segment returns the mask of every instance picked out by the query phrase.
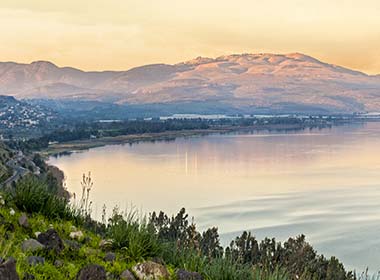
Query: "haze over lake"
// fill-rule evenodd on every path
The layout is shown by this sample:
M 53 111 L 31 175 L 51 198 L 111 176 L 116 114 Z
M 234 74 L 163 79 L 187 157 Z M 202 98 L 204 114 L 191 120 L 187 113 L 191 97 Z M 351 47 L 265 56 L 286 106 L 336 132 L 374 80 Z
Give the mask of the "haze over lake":
M 57 166 L 65 172 L 68 190 L 80 194 L 80 183 L 83 173 L 90 171 L 95 184 L 91 194 L 95 216 L 100 217 L 102 205 L 106 203 L 109 213 L 116 203 L 122 209 L 132 204 L 146 212 L 162 210 L 170 214 L 176 213 L 181 207 L 185 207 L 201 229 L 212 226 L 218 226 L 224 244 L 244 230 L 252 230 L 259 239 L 274 236 L 280 240 L 303 233 L 318 251 L 328 256 L 335 255 L 349 268 L 362 270 L 369 265 L 372 272 L 380 268 L 380 241 L 378 237 L 380 230 L 380 123 L 352 124 L 338 127 L 290 132 L 255 132 L 180 138 L 170 142 L 147 142 L 130 145 L 107 146 L 48 160 L 49 163 Z

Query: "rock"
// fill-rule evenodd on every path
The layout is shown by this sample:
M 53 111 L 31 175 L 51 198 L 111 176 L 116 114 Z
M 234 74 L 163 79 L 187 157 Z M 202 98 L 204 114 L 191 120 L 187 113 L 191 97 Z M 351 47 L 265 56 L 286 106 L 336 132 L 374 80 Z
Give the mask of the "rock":
M 62 240 L 59 236 L 57 232 L 53 229 L 50 229 L 44 233 L 39 234 L 38 239 L 38 240 L 41 244 L 45 245 L 48 250 L 53 250 L 57 253 L 59 253 L 64 249 L 64 245 Z
M 21 244 L 21 248 L 23 252 L 33 252 L 41 250 L 45 248 L 45 246 L 36 240 L 34 239 L 30 239 L 23 241 L 23 243 Z
M 202 275 L 196 272 L 191 272 L 181 269 L 180 269 L 176 272 L 177 278 L 179 280 L 202 280 L 204 279 Z
M 0 265 L 0 279 L 3 280 L 19 280 L 19 277 L 16 271 L 16 263 L 14 259 L 13 258 L 9 258 L 8 260 L 1 264 Z
M 82 231 L 73 231 L 75 232 L 71 232 L 69 236 L 70 236 L 70 238 L 74 239 L 79 240 L 83 239 L 84 235 Z
M 58 268 L 63 266 L 64 264 L 65 263 L 61 260 L 55 260 L 54 262 L 54 266 Z
M 162 265 L 151 261 L 149 261 L 142 263 L 138 264 L 132 268 L 132 270 L 135 274 L 137 277 L 137 279 L 144 280 L 154 280 L 169 279 L 170 276 L 168 271 L 165 266 Z
M 111 248 L 112 246 L 112 240 L 101 240 L 99 243 L 99 245 L 100 249 L 104 250 L 105 249 Z
M 164 260 L 162 258 L 158 257 L 153 257 L 151 260 L 151 261 L 165 266 L 166 264 Z
M 104 258 L 104 260 L 107 262 L 111 262 L 115 261 L 116 257 L 116 254 L 112 252 L 107 252 Z
M 76 277 L 77 280 L 106 280 L 107 278 L 106 272 L 103 266 L 98 265 L 94 264 L 89 264 L 81 269 L 78 273 Z
M 19 217 L 18 221 L 20 226 L 24 227 L 25 228 L 29 228 L 29 224 L 28 219 L 25 213 L 24 213 Z
M 37 256 L 29 256 L 27 259 L 28 264 L 32 266 L 39 265 L 39 264 L 43 265 L 45 263 L 45 259 L 43 257 Z
M 64 244 L 68 247 L 71 249 L 69 250 L 76 251 L 80 250 L 81 246 L 78 242 L 70 240 L 64 240 Z
M 136 279 L 132 273 L 132 271 L 131 273 L 128 269 L 126 270 L 125 270 L 121 273 L 120 278 L 122 280 L 136 280 Z

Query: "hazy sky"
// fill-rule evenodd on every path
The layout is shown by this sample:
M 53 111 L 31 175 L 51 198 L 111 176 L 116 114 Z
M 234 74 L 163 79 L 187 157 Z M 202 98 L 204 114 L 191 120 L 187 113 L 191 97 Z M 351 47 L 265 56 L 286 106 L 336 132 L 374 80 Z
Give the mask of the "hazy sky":
M 30 62 L 36 60 L 49 60 L 61 66 L 69 65 L 87 70 L 97 70 L 112 69 L 119 70 L 150 63 L 174 63 L 200 56 L 209 56 L 213 57 L 225 54 L 240 53 L 272 52 L 279 53 L 300 52 L 311 55 L 328 62 L 345 66 L 371 73 L 380 73 L 380 0 L 256 0 L 108 0 L 0 0 L 0 61 Z

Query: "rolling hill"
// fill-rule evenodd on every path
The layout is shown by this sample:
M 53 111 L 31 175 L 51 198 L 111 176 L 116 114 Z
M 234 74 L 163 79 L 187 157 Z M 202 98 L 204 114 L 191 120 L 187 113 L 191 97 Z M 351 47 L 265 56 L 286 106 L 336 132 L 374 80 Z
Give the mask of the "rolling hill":
M 0 94 L 31 99 L 79 100 L 103 102 L 131 106 L 181 106 L 186 105 L 187 112 L 196 111 L 198 104 L 204 104 L 218 112 L 224 108 L 238 112 L 274 112 L 347 113 L 380 111 L 380 76 L 367 74 L 323 62 L 301 53 L 283 54 L 242 54 L 208 58 L 199 57 L 193 60 L 172 65 L 162 64 L 147 65 L 123 71 L 86 72 L 70 67 L 58 67 L 50 62 L 39 61 L 28 64 L 20 64 L 12 62 L 0 62 Z

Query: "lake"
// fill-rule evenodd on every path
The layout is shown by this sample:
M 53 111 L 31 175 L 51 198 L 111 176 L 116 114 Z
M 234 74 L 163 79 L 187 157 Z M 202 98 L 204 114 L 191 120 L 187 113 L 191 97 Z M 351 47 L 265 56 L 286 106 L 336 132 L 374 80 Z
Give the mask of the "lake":
M 168 142 L 146 142 L 134 144 L 107 146 L 56 158 L 52 157 L 48 162 L 63 170 L 67 178 L 66 183 L 69 191 L 80 194 L 82 174 L 91 171 L 94 184 L 91 194 L 94 216 L 99 218 L 103 204 L 107 205 L 108 213 L 116 203 L 123 209 L 132 205 L 146 213 L 160 209 L 170 214 L 176 214 L 181 207 L 185 207 L 200 229 L 217 225 L 224 245 L 244 230 L 250 230 L 260 239 L 267 236 L 282 240 L 303 233 L 318 252 L 328 256 L 335 255 L 350 269 L 364 270 L 369 265 L 371 272 L 380 269 L 380 123 L 373 123 L 353 124 L 323 129 L 305 130 L 294 132 L 266 132 L 238 133 L 181 138 Z

